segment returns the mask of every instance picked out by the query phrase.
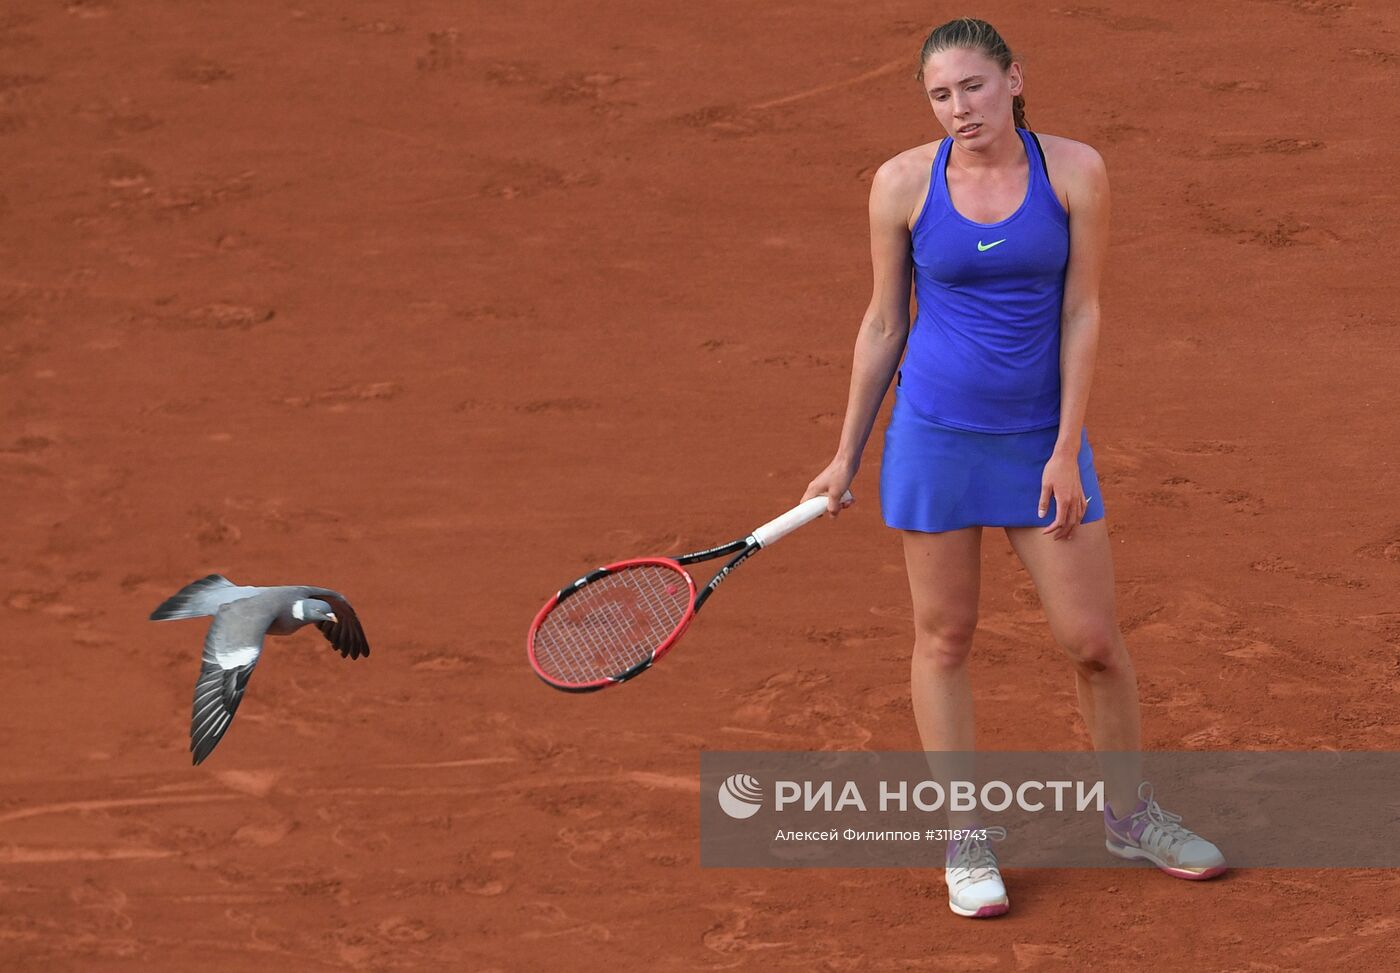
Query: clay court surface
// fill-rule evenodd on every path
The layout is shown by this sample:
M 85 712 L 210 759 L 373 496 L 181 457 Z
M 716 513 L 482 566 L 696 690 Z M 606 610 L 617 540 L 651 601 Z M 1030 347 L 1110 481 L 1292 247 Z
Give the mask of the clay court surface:
M 13 970 L 1296 970 L 1393 968 L 1400 886 L 1393 872 L 1245 871 L 1196 885 L 1145 870 L 1007 871 L 1012 914 L 976 925 L 950 914 L 938 871 L 700 869 L 697 770 L 702 749 L 917 749 L 907 690 L 912 624 L 899 540 L 878 518 L 878 430 L 845 515 L 810 527 L 742 569 L 666 662 L 629 685 L 582 698 L 550 691 L 527 668 L 522 636 L 545 595 L 598 562 L 725 541 L 794 503 L 835 447 L 855 330 L 870 294 L 866 196 L 878 162 L 939 133 L 910 75 L 930 25 L 966 11 L 991 20 L 1026 59 L 1030 127 L 1090 142 L 1106 156 L 1116 198 L 1102 341 L 1088 422 L 1115 544 L 1120 616 L 1140 674 L 1147 746 L 1157 749 L 1397 749 L 1400 534 L 1394 268 L 1400 13 L 1388 2 L 988 3 L 966 10 L 911 3 L 499 4 L 21 2 L 0 16 L 0 627 L 0 966 Z M 146 622 L 153 605 L 211 570 L 248 584 L 316 581 L 350 595 L 374 645 L 370 660 L 344 661 L 311 632 L 271 644 L 228 737 L 205 765 L 190 767 L 186 733 L 203 624 Z M 987 531 L 975 680 L 980 746 L 993 749 L 1087 749 L 1070 674 L 1003 534 Z

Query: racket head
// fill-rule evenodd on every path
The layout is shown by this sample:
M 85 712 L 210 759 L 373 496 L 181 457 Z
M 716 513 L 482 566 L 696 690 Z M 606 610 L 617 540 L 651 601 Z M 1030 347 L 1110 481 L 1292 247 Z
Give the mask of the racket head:
M 667 558 L 637 558 L 606 565 L 573 582 L 551 598 L 537 614 L 527 634 L 527 649 L 531 666 L 539 678 L 556 689 L 572 692 L 593 692 L 636 676 L 664 656 L 684 633 L 695 613 L 696 584 L 677 561 Z

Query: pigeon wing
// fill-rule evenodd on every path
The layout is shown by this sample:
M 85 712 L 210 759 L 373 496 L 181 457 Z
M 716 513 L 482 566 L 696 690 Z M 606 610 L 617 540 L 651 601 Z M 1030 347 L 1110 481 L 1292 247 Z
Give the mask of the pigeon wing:
M 246 690 L 248 681 L 260 655 L 267 629 L 276 615 L 276 606 L 267 604 L 265 598 L 251 598 L 223 606 L 215 616 L 205 640 L 200 673 L 194 692 L 190 738 L 190 749 L 196 766 L 208 757 L 226 733 Z
M 155 621 L 193 618 L 214 615 L 225 604 L 257 594 L 261 590 L 255 587 L 238 586 L 221 575 L 212 574 L 187 585 L 156 608 L 149 617 Z
M 254 664 L 225 669 L 205 663 L 195 689 L 190 738 L 190 748 L 195 766 L 205 760 L 224 736 L 244 694 Z
M 310 596 L 328 602 L 337 617 L 337 622 L 315 622 L 325 637 L 343 657 L 357 659 L 370 654 L 370 647 L 360 622 L 353 608 L 343 595 L 326 589 L 312 589 Z

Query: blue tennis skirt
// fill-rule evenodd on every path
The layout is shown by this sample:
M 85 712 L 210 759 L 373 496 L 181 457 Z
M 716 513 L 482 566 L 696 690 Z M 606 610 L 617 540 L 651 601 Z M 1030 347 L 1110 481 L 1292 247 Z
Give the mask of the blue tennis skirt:
M 1019 433 L 985 433 L 961 430 L 936 423 L 914 410 L 896 390 L 892 416 L 885 433 L 880 480 L 880 496 L 884 523 L 893 528 L 936 533 L 974 526 L 1010 527 L 1049 526 L 1056 518 L 1056 500 L 1052 497 L 1046 517 L 1037 517 L 1044 468 L 1052 454 L 1058 435 L 1058 427 Z M 1078 456 L 1081 483 L 1089 501 L 1083 524 L 1098 520 L 1106 516 L 1087 432 L 1083 431 Z

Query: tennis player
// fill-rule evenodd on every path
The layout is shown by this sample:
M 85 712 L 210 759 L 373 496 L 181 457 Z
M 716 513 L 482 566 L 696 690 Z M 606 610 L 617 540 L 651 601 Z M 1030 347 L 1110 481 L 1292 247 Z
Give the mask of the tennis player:
M 1102 496 L 1084 423 L 1100 328 L 1099 290 L 1109 236 L 1109 188 L 1103 159 L 1094 148 L 1069 138 L 1032 133 L 1025 123 L 1022 68 L 993 26 L 965 17 L 934 28 L 923 45 L 917 77 L 947 137 L 903 152 L 883 164 L 874 176 L 869 205 L 874 293 L 857 335 L 848 403 L 835 459 L 810 483 L 805 496 L 841 497 L 852 482 L 885 392 L 899 374 L 881 462 L 880 497 L 885 523 L 902 532 L 915 619 L 911 698 L 925 751 L 973 751 L 973 703 L 967 665 L 978 614 L 980 545 L 983 527 L 1002 527 L 1035 584 L 1053 635 L 1073 663 L 1080 708 L 1096 749 L 1135 755 L 1106 773 L 1106 847 L 1120 857 L 1146 859 L 1177 878 L 1208 879 L 1226 869 L 1220 851 L 1161 808 L 1141 775 L 1139 710 L 1134 669 L 1115 618 L 1112 561 Z M 974 837 L 948 846 L 946 877 L 953 912 L 974 917 L 1004 914 L 1010 906 L 994 852 L 985 839 Z M 918 308 L 912 332 L 908 315 L 911 281 Z

